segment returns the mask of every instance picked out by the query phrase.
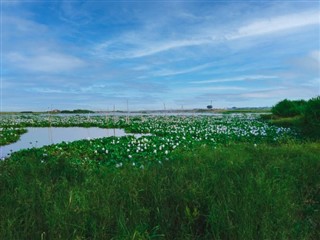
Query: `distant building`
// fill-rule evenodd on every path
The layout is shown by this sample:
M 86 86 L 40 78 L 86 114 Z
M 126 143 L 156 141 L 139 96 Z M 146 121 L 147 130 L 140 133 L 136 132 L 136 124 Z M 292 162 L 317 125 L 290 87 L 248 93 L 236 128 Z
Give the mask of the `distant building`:
M 52 113 L 60 113 L 61 111 L 57 109 L 53 109 L 53 110 L 47 112 Z
M 208 105 L 207 108 L 208 109 L 212 109 L 213 108 L 212 105 Z

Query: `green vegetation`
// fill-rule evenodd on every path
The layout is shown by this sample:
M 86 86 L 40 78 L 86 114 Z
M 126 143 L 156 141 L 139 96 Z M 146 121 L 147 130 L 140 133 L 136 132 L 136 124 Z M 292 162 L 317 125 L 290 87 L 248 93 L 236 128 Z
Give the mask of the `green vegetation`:
M 268 108 L 246 108 L 244 109 L 239 109 L 225 110 L 221 111 L 221 113 L 225 114 L 229 114 L 240 113 L 238 114 L 244 113 L 242 114 L 249 113 L 255 113 L 259 114 L 264 113 L 269 113 L 270 111 L 270 109 Z
M 261 116 L 265 119 L 271 119 L 271 123 L 275 124 L 279 126 L 287 127 L 291 127 L 295 129 L 299 132 L 306 137 L 316 139 L 320 139 L 320 95 L 307 101 L 301 100 L 295 101 L 291 101 L 286 99 L 276 104 L 272 109 L 272 115 L 268 116 Z
M 76 164 L 72 155 L 39 156 L 36 151 L 27 155 L 18 154 L 0 164 L 0 196 L 1 202 L 0 239 L 222 239 L 318 239 L 320 222 L 319 207 L 320 196 L 319 191 L 320 149 L 318 143 L 301 144 L 291 143 L 273 146 L 264 144 L 255 146 L 251 144 L 239 144 L 228 146 L 222 146 L 214 150 L 208 147 L 202 147 L 186 152 L 179 150 L 173 154 L 171 160 L 152 165 L 146 168 L 133 168 L 127 165 L 117 169 L 95 161 L 84 162 L 81 158 L 82 164 Z
M 79 109 L 75 109 L 77 110 L 63 110 L 59 112 L 61 113 L 76 114 L 83 114 L 90 113 L 94 113 L 93 111 L 89 110 Z
M 307 102 L 303 100 L 301 100 L 291 101 L 286 99 L 281 101 L 274 106 L 271 111 L 275 115 L 283 117 L 291 117 L 303 114 L 306 106 L 307 104 Z
M 210 116 L 133 116 L 129 117 L 102 115 L 98 116 L 39 114 L 4 115 L 0 120 L 1 133 L 16 131 L 17 135 L 27 127 L 71 126 L 123 128 L 128 132 L 151 134 L 137 138 L 129 136 L 119 138 L 113 137 L 58 144 L 16 152 L 0 163 L 0 239 L 311 239 L 320 239 L 320 217 L 320 145 L 319 141 L 301 138 L 299 125 L 317 129 L 319 115 L 317 110 L 319 99 L 315 98 L 304 104 L 303 115 L 296 115 L 285 118 L 273 115 L 262 115 L 274 123 L 278 121 L 280 127 L 261 120 L 254 114 L 245 114 Z M 282 126 L 295 126 L 294 130 Z
M 1 128 L 0 133 L 0 146 L 4 145 L 18 141 L 21 135 L 27 132 L 27 130 L 23 128 L 3 127 L 5 128 Z

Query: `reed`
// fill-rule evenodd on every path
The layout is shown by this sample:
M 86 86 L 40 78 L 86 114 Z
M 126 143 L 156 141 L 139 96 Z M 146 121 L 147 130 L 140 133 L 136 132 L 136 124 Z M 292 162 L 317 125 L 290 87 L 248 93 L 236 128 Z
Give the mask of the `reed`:
M 170 160 L 142 169 L 127 165 L 121 168 L 110 167 L 94 161 L 88 161 L 78 165 L 71 154 L 47 156 L 48 160 L 46 164 L 39 164 L 39 159 L 44 157 L 35 151 L 26 155 L 20 154 L 19 159 L 13 158 L 0 163 L 0 239 L 319 239 L 319 190 L 320 152 L 319 143 L 269 145 L 233 144 L 228 147 L 221 147 L 214 149 L 207 147 L 200 147 L 187 152 L 183 149 L 176 151 Z

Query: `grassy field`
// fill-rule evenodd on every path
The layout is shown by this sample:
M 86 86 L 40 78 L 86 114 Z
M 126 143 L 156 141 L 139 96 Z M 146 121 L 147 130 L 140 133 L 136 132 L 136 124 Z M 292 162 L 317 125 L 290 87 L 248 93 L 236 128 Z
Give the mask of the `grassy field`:
M 221 146 L 217 148 L 201 147 L 187 152 L 180 150 L 175 151 L 171 160 L 144 169 L 127 166 L 117 169 L 96 163 L 84 164 L 75 164 L 64 156 L 56 156 L 56 160 L 43 164 L 39 164 L 39 157 L 35 155 L 22 156 L 18 154 L 11 159 L 0 164 L 0 200 L 1 204 L 0 239 L 319 239 L 320 214 L 319 213 L 320 163 L 319 159 L 320 153 L 319 142 L 300 144 L 293 143 L 280 145 L 260 144 L 236 144 L 226 147 Z
M 133 116 L 129 118 L 109 116 L 91 116 L 11 115 L 1 117 L 0 121 L 1 133 L 5 138 L 3 144 L 18 139 L 26 127 L 71 126 L 124 128 L 127 132 L 151 133 L 138 139 L 132 136 L 83 140 L 46 146 L 38 149 L 34 148 L 13 153 L 9 158 L 0 162 L 0 239 L 267 239 L 319 239 L 320 217 L 319 211 L 320 191 L 320 144 L 318 140 L 305 140 L 297 131 L 273 125 L 255 115 L 227 115 L 216 116 Z

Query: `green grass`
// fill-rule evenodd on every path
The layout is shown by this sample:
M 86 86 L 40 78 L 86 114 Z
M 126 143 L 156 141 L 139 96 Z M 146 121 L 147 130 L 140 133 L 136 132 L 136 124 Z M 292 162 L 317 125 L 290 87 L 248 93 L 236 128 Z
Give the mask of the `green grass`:
M 320 143 L 315 143 L 274 145 L 235 144 L 215 149 L 204 147 L 198 148 L 191 152 L 178 151 L 174 153 L 173 159 L 142 169 L 134 168 L 128 165 L 121 168 L 116 168 L 93 162 L 74 161 L 71 156 L 56 156 L 54 160 L 41 164 L 41 156 L 37 155 L 37 151 L 26 156 L 22 154 L 0 163 L 0 239 L 319 239 L 320 219 L 319 209 L 320 169 Z
M 27 132 L 27 129 L 23 128 L 1 128 L 0 131 L 0 146 L 6 145 L 14 142 L 18 141 L 21 135 Z
M 315 140 L 319 140 L 320 138 L 320 124 L 318 121 L 314 120 L 308 122 L 306 118 L 302 115 L 300 115 L 289 117 L 283 117 L 271 114 L 266 114 L 268 115 L 260 115 L 261 119 L 265 120 L 274 125 L 281 127 L 289 128 L 293 129 L 300 134 L 303 138 Z
M 253 109 L 247 108 L 249 109 L 240 109 L 228 110 L 224 110 L 220 112 L 224 114 L 225 114 L 244 113 L 244 114 L 247 113 L 269 113 L 272 111 L 268 108 L 264 109 Z
M 295 116 L 293 117 L 283 117 L 275 118 L 270 120 L 271 123 L 277 125 L 277 126 L 288 127 L 298 127 L 302 125 L 303 123 L 303 117 L 301 116 Z

